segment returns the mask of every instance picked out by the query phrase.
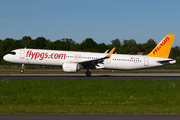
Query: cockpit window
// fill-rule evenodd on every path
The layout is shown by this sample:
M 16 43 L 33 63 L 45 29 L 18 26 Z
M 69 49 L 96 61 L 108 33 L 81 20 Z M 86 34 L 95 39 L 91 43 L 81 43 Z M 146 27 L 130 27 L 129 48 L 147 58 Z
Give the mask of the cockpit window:
M 11 52 L 8 54 L 15 55 L 16 55 L 16 52 Z

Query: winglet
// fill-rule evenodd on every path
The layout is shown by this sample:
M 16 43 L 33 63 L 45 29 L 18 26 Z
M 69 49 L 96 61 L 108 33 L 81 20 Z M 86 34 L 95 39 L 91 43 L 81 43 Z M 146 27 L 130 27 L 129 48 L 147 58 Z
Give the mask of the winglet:
M 107 56 L 107 57 L 111 57 L 115 49 L 115 46 L 109 53 Z
M 107 54 L 109 50 L 107 50 L 106 49 L 105 54 Z
M 175 35 L 169 34 L 154 48 L 148 55 L 145 56 L 154 57 L 168 58 L 170 53 L 173 42 Z

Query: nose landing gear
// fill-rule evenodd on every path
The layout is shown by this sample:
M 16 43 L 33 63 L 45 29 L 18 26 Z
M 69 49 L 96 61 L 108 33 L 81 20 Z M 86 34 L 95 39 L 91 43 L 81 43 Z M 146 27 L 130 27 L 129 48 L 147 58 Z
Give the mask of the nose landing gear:
M 22 64 L 20 72 L 23 73 L 24 72 L 23 68 L 24 70 L 24 64 Z

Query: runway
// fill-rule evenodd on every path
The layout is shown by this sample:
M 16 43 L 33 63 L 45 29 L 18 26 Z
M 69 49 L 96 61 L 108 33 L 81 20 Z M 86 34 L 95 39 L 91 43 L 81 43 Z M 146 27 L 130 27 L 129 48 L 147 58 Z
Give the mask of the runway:
M 120 119 L 125 120 L 179 120 L 180 116 L 179 114 L 0 114 L 0 120 L 122 120 Z
M 180 74 L 92 74 L 92 76 L 88 77 L 83 74 L 0 74 L 0 80 L 180 80 Z

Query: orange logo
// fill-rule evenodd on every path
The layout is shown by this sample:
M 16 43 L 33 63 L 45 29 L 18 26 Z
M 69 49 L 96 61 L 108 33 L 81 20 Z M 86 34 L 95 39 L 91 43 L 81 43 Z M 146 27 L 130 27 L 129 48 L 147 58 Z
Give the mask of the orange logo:
M 155 49 L 153 52 L 154 56 L 167 42 L 171 39 L 169 37 L 166 37 Z

